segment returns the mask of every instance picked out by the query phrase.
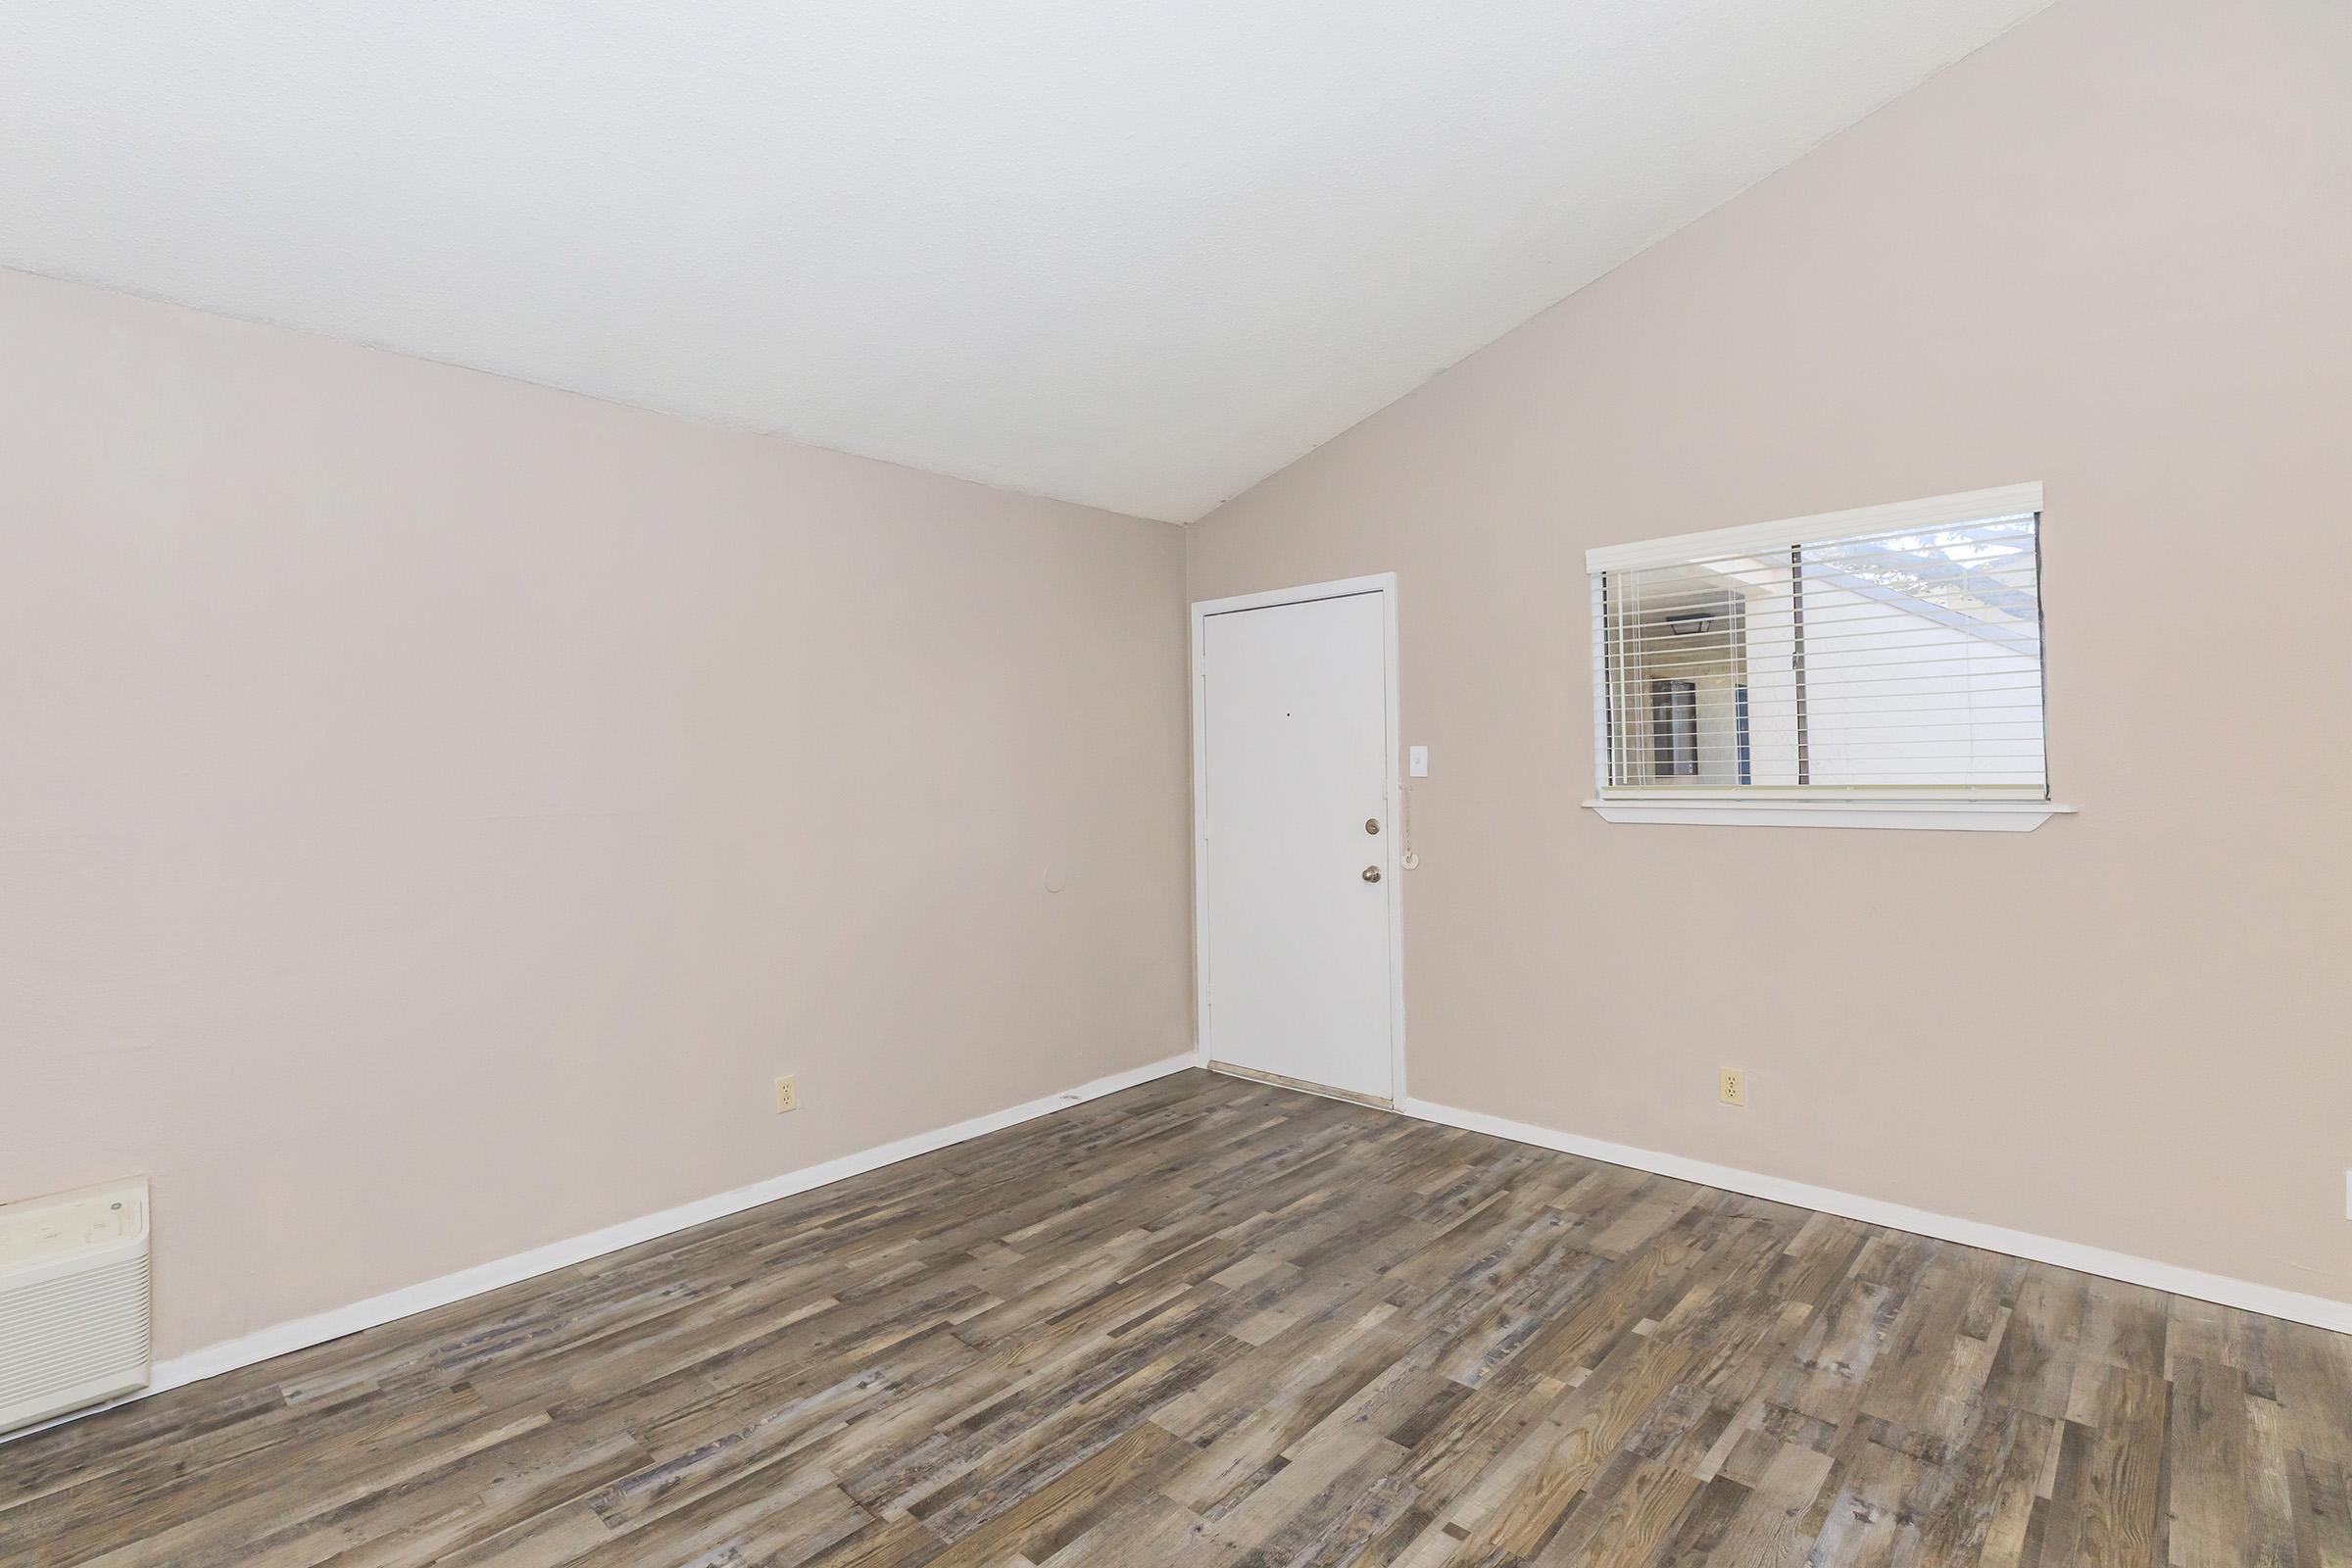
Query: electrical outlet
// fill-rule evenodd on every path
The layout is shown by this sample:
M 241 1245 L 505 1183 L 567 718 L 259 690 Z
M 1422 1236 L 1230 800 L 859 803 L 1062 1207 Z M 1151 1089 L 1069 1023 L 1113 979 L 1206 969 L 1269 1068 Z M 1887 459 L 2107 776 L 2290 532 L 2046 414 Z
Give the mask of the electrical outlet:
M 799 1104 L 796 1078 L 792 1075 L 784 1075 L 775 1080 L 775 1109 L 779 1114 L 797 1110 Z
M 1726 1067 L 1719 1070 L 1719 1100 L 1724 1104 L 1743 1107 L 1745 1103 L 1743 1071 L 1738 1068 Z

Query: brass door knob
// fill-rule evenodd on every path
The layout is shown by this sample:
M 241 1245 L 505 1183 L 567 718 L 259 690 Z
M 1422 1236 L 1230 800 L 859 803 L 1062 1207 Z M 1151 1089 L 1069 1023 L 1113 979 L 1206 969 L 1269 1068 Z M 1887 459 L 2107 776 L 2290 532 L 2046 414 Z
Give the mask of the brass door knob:
M 1367 818 L 1365 825 L 1366 834 L 1377 835 L 1380 831 L 1380 824 L 1377 818 Z
M 1362 873 L 1362 879 L 1369 883 L 1378 883 L 1381 879 L 1382 874 L 1378 866 L 1367 866 Z

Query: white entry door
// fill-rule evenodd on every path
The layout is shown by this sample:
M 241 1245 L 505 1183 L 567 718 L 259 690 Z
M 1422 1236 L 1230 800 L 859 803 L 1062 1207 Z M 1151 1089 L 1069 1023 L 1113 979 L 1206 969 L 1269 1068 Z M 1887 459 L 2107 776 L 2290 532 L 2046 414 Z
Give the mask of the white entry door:
M 1394 876 L 1386 595 L 1374 591 L 1243 609 L 1203 608 L 1199 716 L 1202 795 L 1203 1042 L 1210 1060 L 1385 1102 L 1394 1099 L 1391 899 Z

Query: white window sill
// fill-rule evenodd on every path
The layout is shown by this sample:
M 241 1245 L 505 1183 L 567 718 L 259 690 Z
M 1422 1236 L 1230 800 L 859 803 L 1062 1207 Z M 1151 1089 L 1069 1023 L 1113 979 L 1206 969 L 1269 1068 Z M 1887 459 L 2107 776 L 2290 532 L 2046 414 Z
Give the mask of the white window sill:
M 2054 815 L 2074 813 L 2075 808 L 2042 801 L 1987 800 L 1930 801 L 1814 798 L 1801 799 L 1711 799 L 1703 800 L 1629 799 L 1590 800 L 1582 804 L 1608 822 L 2020 832 L 2033 831 Z

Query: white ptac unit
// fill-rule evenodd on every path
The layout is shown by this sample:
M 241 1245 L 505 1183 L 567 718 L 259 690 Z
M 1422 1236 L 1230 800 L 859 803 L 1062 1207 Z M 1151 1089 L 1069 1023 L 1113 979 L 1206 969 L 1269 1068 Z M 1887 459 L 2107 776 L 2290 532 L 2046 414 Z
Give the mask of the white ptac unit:
M 142 1178 L 0 1206 L 0 1433 L 136 1391 L 150 1379 L 149 1209 L 147 1181 Z

